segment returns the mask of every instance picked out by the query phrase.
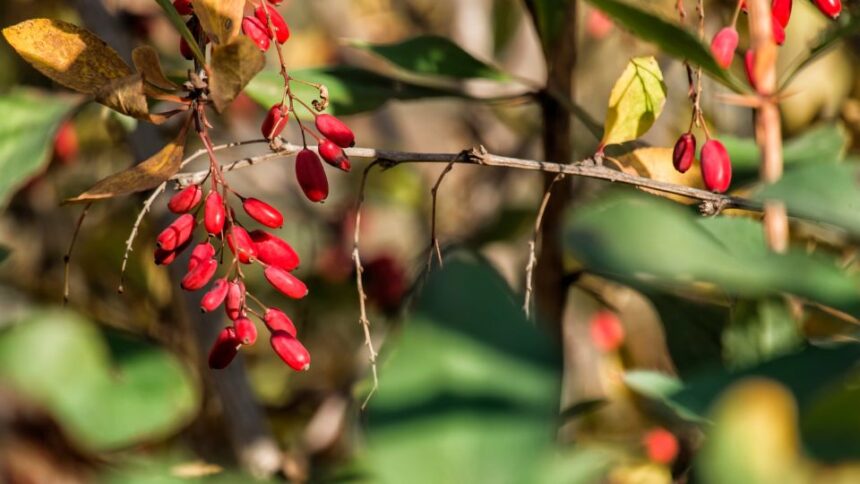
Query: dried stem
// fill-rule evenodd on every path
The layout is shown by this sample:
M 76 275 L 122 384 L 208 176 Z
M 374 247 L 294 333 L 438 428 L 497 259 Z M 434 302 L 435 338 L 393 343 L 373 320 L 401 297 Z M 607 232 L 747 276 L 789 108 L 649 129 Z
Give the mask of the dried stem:
M 68 249 L 64 257 L 64 279 L 63 302 L 64 307 L 68 304 L 70 295 L 70 266 L 71 256 L 74 248 L 83 223 L 93 202 L 90 202 L 85 205 L 83 210 L 77 221 Z
M 526 269 L 526 273 L 525 292 L 523 308 L 527 318 L 531 318 L 531 297 L 533 293 L 533 273 L 538 261 L 536 254 L 536 248 L 541 229 L 544 214 L 551 198 L 552 190 L 556 183 L 562 180 L 566 175 L 560 172 L 551 182 L 546 189 L 538 212 L 536 218 L 532 237 L 529 243 L 529 257 Z
M 431 223 L 431 233 L 428 257 L 426 271 L 428 274 L 432 269 L 432 261 L 435 252 L 440 268 L 444 265 L 436 230 L 437 226 L 437 209 L 438 191 L 446 175 L 452 170 L 460 154 L 453 157 L 440 174 L 435 184 L 431 189 L 432 204 Z
M 352 258 L 355 264 L 356 284 L 359 302 L 360 315 L 359 322 L 362 327 L 364 335 L 364 343 L 368 350 L 373 382 L 372 388 L 362 404 L 362 410 L 366 408 L 367 404 L 378 389 L 377 355 L 372 340 L 370 330 L 370 321 L 367 315 L 366 304 L 367 296 L 364 290 L 363 279 L 363 268 L 360 256 L 360 243 L 361 211 L 365 196 L 366 183 L 370 172 L 380 161 L 374 161 L 367 166 L 363 173 L 358 197 L 355 210 L 354 234 Z
M 126 247 L 124 252 L 120 275 L 120 282 L 118 288 L 118 293 L 122 294 L 124 291 L 124 278 L 130 253 L 132 252 L 134 242 L 136 238 L 141 224 L 146 214 L 149 213 L 154 202 L 165 190 L 167 186 L 167 182 L 163 182 L 155 189 L 145 201 L 141 210 L 136 219 L 126 243 Z

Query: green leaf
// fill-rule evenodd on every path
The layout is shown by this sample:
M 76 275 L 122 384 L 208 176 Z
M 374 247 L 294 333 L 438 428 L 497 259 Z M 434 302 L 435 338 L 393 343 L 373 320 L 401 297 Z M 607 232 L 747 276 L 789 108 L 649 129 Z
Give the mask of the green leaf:
M 759 189 L 752 197 L 758 200 L 782 200 L 791 214 L 811 220 L 841 228 L 856 236 L 860 234 L 860 218 L 857 211 L 860 206 L 860 165 L 853 163 L 829 163 L 825 164 L 810 164 L 788 171 L 779 182 Z
M 785 142 L 783 156 L 785 166 L 787 170 L 809 163 L 825 163 L 838 161 L 843 159 L 848 148 L 849 141 L 847 131 L 844 126 L 834 123 L 828 123 L 809 129 L 801 135 Z M 751 138 L 740 138 L 729 136 L 721 136 L 720 140 L 725 146 L 732 160 L 733 178 L 736 182 L 752 181 L 758 178 L 761 160 L 760 150 L 755 140 Z
M 632 58 L 625 70 L 616 82 L 610 95 L 609 104 L 601 145 L 618 144 L 638 139 L 649 130 L 661 113 L 666 101 L 666 86 L 663 80 L 663 75 L 655 58 L 651 57 Z
M 0 205 L 4 206 L 15 191 L 44 169 L 50 160 L 55 134 L 62 121 L 77 104 L 71 98 L 43 95 L 33 91 L 19 89 L 0 96 L 0 173 Z
M 573 212 L 566 229 L 567 248 L 588 270 L 622 281 L 664 289 L 688 290 L 692 287 L 705 288 L 709 287 L 722 293 L 750 298 L 757 298 L 788 293 L 811 299 L 856 315 L 860 315 L 860 280 L 840 270 L 836 260 L 794 249 L 782 256 L 767 251 L 760 222 L 749 219 L 722 217 L 702 219 L 691 211 L 665 201 L 626 194 L 610 196 Z
M 198 406 L 196 387 L 184 367 L 172 356 L 160 349 L 114 333 L 107 342 L 96 326 L 68 313 L 44 313 L 34 315 L 14 325 L 0 334 L 0 377 L 51 410 L 71 434 L 90 447 L 100 450 L 116 449 L 171 434 L 188 422 Z
M 416 310 L 397 339 L 386 345 L 391 354 L 380 368 L 380 392 L 371 399 L 368 416 L 368 467 L 375 472 L 373 482 L 490 482 L 507 483 L 528 482 L 547 452 L 552 449 L 554 423 L 557 419 L 561 363 L 557 352 L 548 341 L 524 316 L 514 296 L 502 278 L 480 258 L 467 253 L 458 253 L 446 258 L 444 268 L 431 274 L 417 297 Z
M 190 48 L 195 58 L 201 66 L 206 64 L 205 57 L 200 49 L 194 36 L 186 25 L 186 22 L 178 13 L 170 0 L 155 0 L 167 16 L 168 19 L 180 35 L 186 42 Z
M 328 88 L 331 105 L 329 112 L 339 115 L 347 115 L 375 110 L 390 100 L 413 100 L 427 98 L 459 96 L 457 92 L 442 88 L 426 87 L 377 74 L 363 69 L 347 66 L 336 66 L 327 68 L 297 70 L 291 72 L 291 76 L 297 79 L 313 81 L 324 85 Z M 267 108 L 282 100 L 283 81 L 280 75 L 274 72 L 264 71 L 255 77 L 246 88 L 246 92 L 253 100 Z M 293 82 L 293 92 L 307 103 L 319 96 L 316 88 Z M 301 116 L 310 116 L 302 108 L 298 108 Z
M 510 79 L 509 75 L 497 68 L 476 58 L 449 39 L 440 36 L 426 35 L 412 38 L 396 44 L 373 44 L 359 40 L 351 40 L 349 45 L 375 54 L 404 70 L 414 74 L 421 75 L 440 76 L 457 79 L 481 78 L 499 81 L 505 81 Z
M 604 12 L 615 21 L 629 30 L 635 35 L 643 40 L 654 43 L 662 50 L 672 56 L 682 60 L 686 59 L 691 63 L 700 67 L 717 80 L 737 91 L 745 90 L 742 84 L 726 70 L 722 69 L 713 58 L 708 47 L 689 31 L 665 19 L 659 15 L 640 8 L 622 0 L 587 0 L 593 5 Z
M 723 344 L 726 362 L 734 368 L 747 367 L 771 359 L 776 356 L 794 351 L 802 345 L 803 339 L 799 326 L 785 302 L 777 299 L 767 299 L 756 301 L 740 301 L 735 305 L 731 314 L 730 322 L 723 334 Z

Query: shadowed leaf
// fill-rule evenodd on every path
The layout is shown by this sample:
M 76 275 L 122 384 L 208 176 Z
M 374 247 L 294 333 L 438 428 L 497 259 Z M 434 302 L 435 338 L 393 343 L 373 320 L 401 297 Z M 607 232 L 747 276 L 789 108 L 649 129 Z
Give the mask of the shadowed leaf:
M 216 109 L 220 112 L 226 109 L 257 73 L 263 69 L 265 62 L 263 54 L 253 41 L 243 35 L 226 45 L 214 47 L 212 54 L 212 79 L 210 83 L 211 96 Z
M 618 158 L 623 172 L 665 182 L 677 184 L 695 188 L 705 188 L 701 173 L 699 161 L 695 160 L 693 165 L 689 170 L 682 174 L 674 168 L 672 156 L 673 148 L 653 147 L 638 149 Z M 689 198 L 668 194 L 645 188 L 640 188 L 644 191 L 683 203 L 692 203 Z M 612 163 L 610 159 L 605 163 Z
M 179 170 L 184 154 L 184 148 L 191 119 L 190 115 L 185 124 L 176 138 L 155 155 L 141 163 L 123 171 L 110 176 L 100 181 L 87 191 L 65 202 L 70 203 L 89 202 L 97 200 L 107 199 L 147 190 L 154 188 L 171 177 Z
M 142 77 L 145 82 L 163 90 L 172 91 L 178 89 L 178 86 L 167 78 L 164 73 L 156 50 L 149 46 L 138 46 L 132 53 L 133 62 L 138 72 Z

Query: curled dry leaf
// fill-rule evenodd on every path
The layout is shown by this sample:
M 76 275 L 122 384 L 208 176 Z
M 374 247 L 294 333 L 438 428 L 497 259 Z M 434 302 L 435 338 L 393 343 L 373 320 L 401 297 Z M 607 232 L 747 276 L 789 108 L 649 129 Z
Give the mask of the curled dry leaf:
M 242 36 L 237 38 L 228 44 L 214 47 L 212 53 L 211 67 L 212 73 L 212 78 L 210 82 L 210 91 L 216 110 L 220 112 L 226 109 L 257 73 L 263 69 L 265 62 L 263 54 L 249 37 Z
M 606 160 L 605 162 L 626 173 L 665 182 L 682 185 L 694 188 L 704 188 L 704 184 L 699 167 L 699 161 L 695 160 L 692 168 L 683 174 L 674 169 L 672 157 L 673 148 L 649 147 L 635 150 L 617 159 L 621 166 L 611 160 Z M 671 199 L 681 203 L 693 203 L 691 199 L 682 196 L 672 195 L 657 191 L 644 188 L 641 190 Z
M 156 50 L 150 46 L 138 46 L 132 53 L 133 62 L 136 69 L 146 83 L 162 90 L 169 91 L 174 91 L 178 89 L 178 86 L 167 78 L 164 73 Z
M 241 25 L 245 0 L 192 0 L 194 11 L 197 16 L 204 31 L 215 45 L 230 43 L 238 35 Z
M 64 203 L 79 203 L 107 199 L 151 189 L 156 187 L 174 175 L 179 170 L 184 154 L 185 143 L 192 119 L 190 115 L 176 138 L 155 155 L 141 163 L 123 171 L 109 176 L 96 183 L 93 187 L 76 197 L 69 199 Z
M 3 35 L 16 52 L 41 73 L 58 83 L 71 89 L 88 94 L 96 94 L 112 81 L 132 75 L 131 69 L 120 57 L 117 52 L 96 36 L 87 30 L 72 24 L 54 19 L 36 18 L 3 29 Z

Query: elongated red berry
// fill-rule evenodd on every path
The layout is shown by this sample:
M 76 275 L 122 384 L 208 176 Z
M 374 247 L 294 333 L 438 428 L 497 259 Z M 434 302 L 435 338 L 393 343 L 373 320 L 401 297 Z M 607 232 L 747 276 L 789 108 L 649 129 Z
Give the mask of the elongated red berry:
M 245 16 L 242 21 L 242 32 L 255 43 L 260 50 L 264 52 L 268 50 L 271 44 L 270 39 L 265 24 L 255 17 Z
M 213 311 L 219 307 L 225 300 L 229 286 L 228 281 L 224 278 L 219 278 L 214 283 L 210 290 L 206 292 L 201 300 L 201 309 L 204 313 Z
M 739 39 L 738 33 L 736 29 L 732 27 L 725 27 L 718 32 L 713 39 L 711 45 L 712 54 L 718 65 L 725 69 L 729 67 L 732 63 Z
M 772 0 L 772 15 L 784 29 L 787 27 L 791 16 L 793 0 Z
M 727 151 L 720 141 L 712 139 L 703 144 L 701 155 L 701 165 L 704 182 L 707 189 L 719 193 L 727 191 L 731 183 L 732 169 L 730 158 Z
M 179 45 L 179 49 L 181 56 L 187 60 L 194 60 L 194 55 L 189 45 L 184 38 L 180 38 Z
M 157 247 L 154 251 L 154 260 L 156 265 L 169 265 L 174 262 L 177 256 L 178 255 L 176 251 L 167 251 L 163 249 Z
M 290 30 L 286 22 L 278 11 L 274 8 L 264 7 L 262 4 L 255 9 L 255 15 L 264 27 L 268 25 L 268 20 L 266 14 L 268 12 L 271 23 L 273 29 L 269 30 L 269 37 L 275 37 L 279 44 L 283 44 L 290 38 Z M 274 35 L 272 35 L 272 30 L 274 30 Z
M 315 124 L 318 131 L 324 136 L 342 148 L 348 148 L 355 145 L 355 136 L 351 129 L 344 123 L 334 116 L 327 114 L 319 114 L 315 120 Z
M 773 39 L 776 44 L 781 46 L 785 43 L 786 37 L 785 29 L 784 28 L 775 17 L 772 17 L 772 31 Z
M 280 135 L 288 124 L 289 118 L 289 108 L 283 104 L 279 103 L 272 106 L 268 112 L 261 126 L 261 131 L 264 138 L 268 139 L 272 139 Z
M 231 320 L 235 320 L 243 316 L 245 303 L 245 288 L 244 283 L 240 280 L 230 282 L 225 303 L 225 309 L 226 313 Z
M 347 172 L 351 170 L 351 165 L 349 159 L 344 150 L 333 142 L 327 139 L 323 139 L 320 143 L 318 149 L 321 157 L 330 165 Z
M 299 184 L 308 199 L 313 202 L 319 202 L 324 200 L 328 197 L 329 188 L 327 178 L 322 163 L 316 153 L 304 148 L 297 156 L 296 161 L 296 176 Z
M 216 252 L 214 247 L 207 240 L 197 245 L 192 252 L 188 265 L 188 270 L 191 271 L 200 263 L 213 258 Z
M 688 132 L 682 135 L 676 142 L 673 153 L 673 164 L 676 170 L 684 174 L 692 165 L 695 159 L 696 147 L 696 139 L 694 135 Z
M 230 249 L 237 257 L 240 262 L 244 264 L 248 264 L 255 260 L 257 255 L 254 244 L 249 234 L 243 227 L 233 225 L 230 229 L 226 238 Z
M 842 5 L 841 0 L 814 0 L 814 2 L 820 11 L 824 14 L 833 19 L 836 19 L 841 13 L 842 9 Z
M 190 291 L 196 291 L 206 286 L 214 275 L 218 267 L 218 262 L 214 259 L 209 259 L 198 264 L 186 274 L 181 283 L 181 287 L 185 290 Z
M 283 225 L 283 216 L 279 211 L 270 205 L 262 201 L 255 198 L 248 198 L 243 201 L 243 208 L 249 216 L 261 224 L 270 228 L 281 228 Z
M 287 242 L 272 234 L 261 230 L 255 230 L 249 233 L 255 247 L 258 259 L 266 264 L 276 266 L 288 271 L 293 271 L 299 266 L 300 262 L 299 257 L 295 251 Z
M 204 225 L 207 232 L 214 235 L 219 235 L 223 232 L 226 216 L 223 199 L 219 193 L 213 190 L 209 192 L 206 199 L 204 209 Z
M 594 315 L 590 324 L 590 334 L 592 341 L 596 347 L 602 351 L 607 352 L 615 351 L 620 347 L 624 340 L 625 332 L 621 322 L 617 315 L 611 311 L 603 310 Z
M 171 251 L 182 245 L 189 240 L 193 232 L 195 225 L 195 218 L 190 214 L 186 214 L 179 217 L 160 233 L 156 240 L 159 248 L 167 251 Z
M 175 194 L 168 203 L 168 209 L 174 213 L 179 214 L 187 213 L 193 210 L 198 205 L 202 198 L 202 188 L 198 185 L 192 185 Z
M 272 333 L 270 340 L 271 345 L 276 354 L 289 366 L 296 371 L 307 371 L 310 367 L 310 355 L 306 348 L 295 337 L 284 331 L 276 331 Z
M 180 15 L 184 16 L 193 14 L 193 6 L 191 0 L 174 0 L 173 5 L 174 7 Z
M 308 290 L 305 284 L 300 280 L 287 271 L 275 266 L 267 266 L 264 272 L 266 278 L 274 288 L 290 298 L 299 299 L 303 298 L 308 294 Z
M 757 79 L 756 80 L 755 70 L 756 66 L 755 65 L 756 59 L 754 50 L 749 50 L 745 53 L 744 60 L 744 68 L 748 82 L 753 89 L 758 90 Z
M 258 334 L 256 326 L 251 320 L 246 317 L 241 317 L 234 321 L 234 327 L 237 339 L 244 345 L 252 345 L 256 342 Z
M 237 354 L 240 346 L 240 342 L 236 336 L 234 329 L 229 327 L 223 329 L 219 334 L 209 353 L 208 364 L 211 369 L 224 369 L 230 364 Z
M 264 322 L 269 330 L 272 332 L 280 331 L 285 332 L 294 337 L 297 335 L 297 331 L 291 319 L 282 311 L 276 308 L 268 308 L 264 315 Z

